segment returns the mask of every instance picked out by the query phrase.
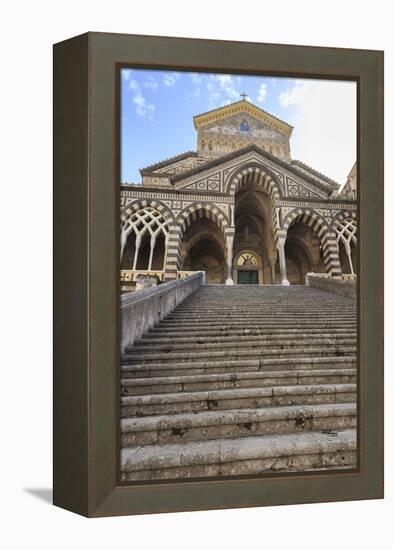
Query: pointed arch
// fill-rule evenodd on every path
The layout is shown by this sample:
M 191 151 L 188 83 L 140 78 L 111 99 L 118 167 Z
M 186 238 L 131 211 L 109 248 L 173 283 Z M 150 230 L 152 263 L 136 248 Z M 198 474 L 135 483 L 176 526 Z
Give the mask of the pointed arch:
M 306 208 L 296 208 L 287 214 L 282 223 L 282 236 L 286 239 L 288 229 L 297 222 L 300 222 L 311 228 L 318 237 L 320 241 L 326 270 L 332 277 L 341 277 L 341 271 L 337 241 L 326 220 L 315 210 Z
M 251 180 L 260 185 L 263 190 L 268 193 L 273 202 L 283 195 L 280 183 L 276 175 L 268 168 L 262 164 L 254 161 L 240 167 L 232 173 L 226 185 L 226 192 L 233 196 L 240 190 L 240 188 Z
M 176 221 L 180 229 L 180 236 L 183 235 L 192 222 L 202 218 L 206 218 L 211 220 L 216 223 L 223 233 L 224 237 L 229 228 L 230 224 L 224 212 L 218 207 L 211 204 L 193 203 L 182 210 L 177 216 Z
M 355 275 L 357 266 L 356 255 L 354 256 L 357 244 L 357 222 L 355 212 L 342 211 L 334 219 L 332 226 L 333 226 L 334 234 L 336 238 L 339 251 L 344 249 L 347 257 L 347 260 L 351 275 Z M 344 257 L 339 256 L 343 263 L 342 269 L 344 272 L 345 266 L 345 262 Z
M 128 238 L 131 233 L 135 235 L 135 248 L 133 254 L 132 265 L 132 269 L 136 270 L 138 265 L 141 261 L 141 255 L 140 250 L 145 250 L 147 245 L 149 248 L 149 255 L 146 259 L 146 264 L 149 272 L 152 268 L 154 256 L 157 260 L 157 241 L 163 242 L 163 252 L 161 269 L 164 269 L 166 253 L 169 236 L 169 226 L 164 214 L 152 206 L 146 206 L 131 211 L 123 223 L 121 234 L 121 247 L 120 258 L 122 259 L 123 254 Z
M 169 226 L 173 221 L 174 216 L 173 213 L 167 205 L 156 199 L 140 198 L 141 199 L 136 199 L 122 207 L 120 213 L 120 218 L 122 226 L 133 213 L 144 209 L 147 207 L 151 207 L 161 213 L 165 218 Z
M 338 213 L 333 219 L 332 224 L 332 228 L 333 232 L 337 233 L 337 231 L 338 225 L 346 219 L 357 220 L 356 212 L 352 211 L 344 210 Z

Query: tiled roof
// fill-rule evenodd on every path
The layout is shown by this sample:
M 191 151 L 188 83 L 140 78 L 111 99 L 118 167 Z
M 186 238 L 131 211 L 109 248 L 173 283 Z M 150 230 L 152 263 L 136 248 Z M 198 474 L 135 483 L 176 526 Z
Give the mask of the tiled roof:
M 340 185 L 335 181 L 325 175 L 299 160 L 293 160 L 291 164 L 295 166 L 299 166 L 300 167 L 312 174 L 324 180 L 332 185 L 339 187 Z
M 197 153 L 194 151 L 188 151 L 183 153 L 182 153 L 146 167 L 139 170 L 142 176 L 145 173 L 153 171 L 164 167 L 178 161 L 191 157 L 196 157 Z

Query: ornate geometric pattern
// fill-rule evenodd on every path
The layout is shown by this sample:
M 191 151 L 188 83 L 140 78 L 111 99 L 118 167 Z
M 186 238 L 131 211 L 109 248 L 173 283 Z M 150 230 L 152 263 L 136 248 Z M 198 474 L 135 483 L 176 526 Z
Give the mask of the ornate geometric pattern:
M 168 234 L 168 224 L 163 214 L 149 205 L 143 209 L 133 212 L 129 218 L 128 217 L 123 226 L 123 231 L 126 236 L 133 231 L 141 239 L 145 233 L 150 233 L 150 237 L 155 237 L 162 232 L 166 237 Z
M 167 247 L 169 233 L 169 229 L 167 221 L 164 215 L 158 210 L 149 205 L 143 208 L 132 212 L 123 224 L 121 234 L 121 257 L 122 257 L 128 236 L 132 231 L 135 235 L 135 251 L 133 261 L 133 269 L 136 269 L 139 249 L 144 235 L 149 234 L 150 238 L 150 256 L 148 269 L 151 269 L 152 260 L 157 237 L 162 233 L 165 238 L 165 244 Z
M 338 222 L 336 232 L 337 237 L 337 241 L 341 240 L 344 244 L 349 245 L 352 243 L 356 245 L 357 243 L 356 230 L 357 232 L 357 225 L 356 220 L 351 218 L 349 219 L 347 218 L 342 221 Z
M 258 111 L 261 120 L 257 123 L 251 116 L 256 116 L 257 110 L 246 101 L 200 115 L 193 120 L 198 131 L 198 150 L 185 153 L 150 166 L 142 171 L 142 185 L 131 184 L 121 186 L 121 197 L 122 247 L 132 229 L 136 234 L 162 232 L 165 236 L 167 247 L 166 251 L 165 278 L 176 278 L 180 265 L 180 253 L 183 235 L 191 223 L 202 218 L 210 219 L 217 225 L 225 238 L 227 259 L 230 264 L 235 232 L 235 195 L 243 187 L 251 183 L 270 197 L 269 216 L 271 246 L 284 245 L 290 225 L 301 221 L 311 228 L 320 239 L 326 269 L 333 277 L 341 274 L 338 250 L 338 241 L 356 243 L 356 200 L 343 200 L 343 195 L 337 195 L 338 184 L 300 162 L 291 160 L 289 150 L 289 136 L 292 130 L 289 125 Z M 240 132 L 240 125 L 244 119 L 249 125 L 248 132 Z M 217 148 L 209 154 L 207 145 L 211 139 Z M 247 139 L 252 133 L 254 142 L 247 146 Z M 267 141 L 261 144 L 255 142 L 257 138 Z M 350 173 L 355 174 L 356 164 Z M 141 216 L 133 216 L 137 212 L 141 212 Z

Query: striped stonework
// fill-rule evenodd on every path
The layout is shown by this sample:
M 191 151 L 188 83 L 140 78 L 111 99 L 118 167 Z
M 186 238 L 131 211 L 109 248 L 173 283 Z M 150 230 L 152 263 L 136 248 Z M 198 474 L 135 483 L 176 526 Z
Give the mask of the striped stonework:
M 303 223 L 312 229 L 319 239 L 321 244 L 326 271 L 333 277 L 340 277 L 342 273 L 341 271 L 337 241 L 327 222 L 320 214 L 313 210 L 297 208 L 293 210 L 287 215 L 283 221 L 282 231 L 286 235 L 289 227 L 299 222 Z
M 276 180 L 266 169 L 267 168 L 253 164 L 241 169 L 231 180 L 227 191 L 233 196 L 245 186 L 252 183 L 257 185 L 271 197 L 273 217 L 272 215 L 273 228 L 273 232 L 276 242 L 279 237 L 278 233 L 279 229 L 277 216 L 275 214 L 276 209 L 275 207 L 276 201 L 280 199 L 281 195 L 281 190 L 279 184 Z
M 248 183 L 255 183 L 260 186 L 264 191 L 268 193 L 271 198 L 273 203 L 280 198 L 281 194 L 280 187 L 278 183 L 272 175 L 268 172 L 266 168 L 255 164 L 251 164 L 241 169 L 233 176 L 228 184 L 227 191 L 230 195 L 234 196 L 242 187 Z
M 224 236 L 229 226 L 228 219 L 221 209 L 213 204 L 194 203 L 186 208 L 177 216 L 176 221 L 181 230 L 181 234 L 182 236 L 191 224 L 199 219 L 206 218 L 212 220 L 220 228 Z
M 172 224 L 169 228 L 168 246 L 166 260 L 164 268 L 165 274 L 165 280 L 169 280 L 176 279 L 177 275 L 177 271 L 180 270 L 180 258 L 181 236 L 181 230 L 180 226 L 176 224 Z

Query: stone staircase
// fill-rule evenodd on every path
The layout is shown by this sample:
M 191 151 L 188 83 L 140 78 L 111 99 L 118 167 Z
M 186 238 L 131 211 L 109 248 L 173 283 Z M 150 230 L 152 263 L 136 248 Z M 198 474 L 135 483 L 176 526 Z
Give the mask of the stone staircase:
M 207 285 L 198 290 L 126 352 L 122 359 L 121 394 L 121 473 L 123 481 L 132 481 L 260 474 L 269 472 L 348 468 L 356 467 L 356 305 L 353 300 L 308 287 L 297 286 Z

